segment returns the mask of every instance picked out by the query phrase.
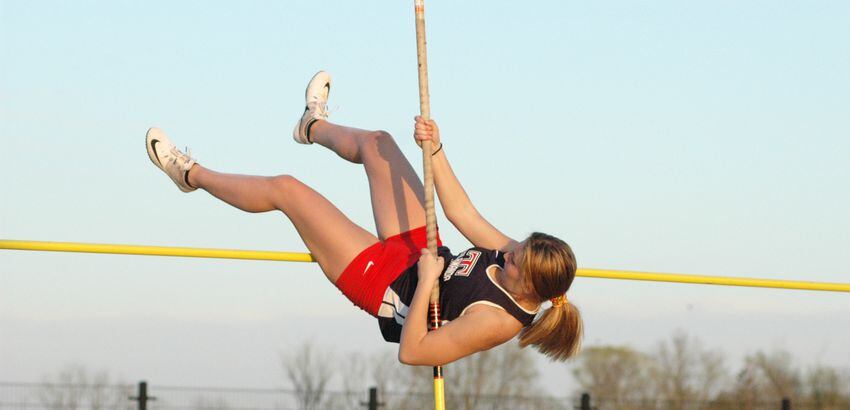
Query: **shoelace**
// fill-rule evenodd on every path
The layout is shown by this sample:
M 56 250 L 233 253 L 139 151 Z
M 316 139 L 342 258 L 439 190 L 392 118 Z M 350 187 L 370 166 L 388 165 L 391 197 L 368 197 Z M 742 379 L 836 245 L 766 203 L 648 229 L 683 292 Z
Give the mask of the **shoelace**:
M 172 146 L 169 152 L 170 156 L 169 161 L 173 164 L 177 166 L 181 169 L 185 168 L 186 164 L 191 161 L 191 151 L 187 145 L 185 149 L 185 153 L 181 152 L 176 146 Z
M 340 107 L 339 105 L 335 105 L 333 108 L 329 108 L 327 105 L 324 107 L 326 112 L 325 119 L 330 113 L 339 112 L 340 112 Z
M 331 111 L 328 107 L 327 103 L 321 104 L 317 101 L 313 100 L 308 104 L 314 113 L 318 114 L 322 119 L 327 119 Z

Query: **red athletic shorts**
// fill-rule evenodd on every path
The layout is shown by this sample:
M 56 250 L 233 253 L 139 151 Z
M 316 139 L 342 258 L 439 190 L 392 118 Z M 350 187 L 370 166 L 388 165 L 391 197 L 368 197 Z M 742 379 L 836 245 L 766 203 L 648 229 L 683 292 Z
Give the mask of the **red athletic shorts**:
M 426 228 L 424 226 L 388 238 L 382 242 L 378 242 L 365 249 L 351 261 L 336 282 L 337 287 L 350 301 L 376 318 L 387 288 L 403 271 L 417 262 L 421 254 L 421 249 L 427 248 Z M 442 243 L 437 235 L 438 247 Z

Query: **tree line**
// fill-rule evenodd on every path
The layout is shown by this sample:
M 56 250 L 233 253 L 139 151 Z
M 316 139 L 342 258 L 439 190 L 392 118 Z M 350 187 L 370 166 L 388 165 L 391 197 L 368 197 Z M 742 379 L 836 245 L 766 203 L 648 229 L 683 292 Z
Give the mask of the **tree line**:
M 586 346 L 576 360 L 567 364 L 577 387 L 569 398 L 547 396 L 541 387 L 533 352 L 511 343 L 460 360 L 447 367 L 447 407 L 461 409 L 573 409 L 582 393 L 590 394 L 595 409 L 642 410 L 662 409 L 679 410 L 702 409 L 733 410 L 778 409 L 782 399 L 789 399 L 795 409 L 850 410 L 850 374 L 848 370 L 821 364 L 800 368 L 789 351 L 782 350 L 750 352 L 736 367 L 731 367 L 721 350 L 706 348 L 697 338 L 678 332 L 644 351 L 623 345 Z M 398 365 L 392 352 L 368 358 L 359 355 L 347 356 L 348 361 L 362 363 L 353 367 L 340 366 L 337 361 L 324 375 L 329 379 L 335 373 L 346 383 L 360 383 L 345 388 L 364 388 L 363 363 L 370 364 L 372 378 L 388 408 L 431 408 L 430 368 Z M 290 383 L 300 391 L 313 372 L 302 360 L 311 355 L 302 351 L 282 360 Z M 303 402 L 302 409 L 324 409 L 320 400 Z
M 594 346 L 586 348 L 579 357 L 572 373 L 582 389 L 597 399 L 598 409 L 731 409 L 776 409 L 783 398 L 789 399 L 795 409 L 850 409 L 850 378 L 846 370 L 820 364 L 801 368 L 795 362 L 790 352 L 783 350 L 750 352 L 735 368 L 730 367 L 721 351 L 704 347 L 699 340 L 680 332 L 644 352 L 628 346 Z
M 736 410 L 777 409 L 782 398 L 788 398 L 795 409 L 850 410 L 850 375 L 847 370 L 823 364 L 802 368 L 796 364 L 790 352 L 782 350 L 752 352 L 733 367 L 721 351 L 704 347 L 700 340 L 680 332 L 648 349 L 640 350 L 626 345 L 604 345 L 586 346 L 576 360 L 565 364 L 574 380 L 575 390 L 554 398 L 542 388 L 534 352 L 511 343 L 460 360 L 449 365 L 446 386 L 447 408 L 468 410 L 477 409 L 574 409 L 581 393 L 589 393 L 594 409 L 659 409 L 684 410 L 699 409 Z M 297 408 L 303 410 L 363 408 L 364 391 L 375 386 L 384 409 L 433 409 L 431 368 L 400 365 L 393 349 L 370 354 L 359 352 L 336 352 L 311 344 L 303 344 L 281 352 L 279 357 L 287 404 L 278 403 L 269 408 Z M 133 386 L 112 381 L 106 372 L 91 372 L 80 366 L 70 366 L 45 379 L 38 393 L 44 409 L 133 409 L 126 399 Z M 190 399 L 184 399 L 180 407 L 201 410 L 227 410 L 240 408 L 235 397 L 225 391 L 197 390 Z M 156 408 L 166 409 L 170 399 L 167 388 L 159 387 L 160 399 Z

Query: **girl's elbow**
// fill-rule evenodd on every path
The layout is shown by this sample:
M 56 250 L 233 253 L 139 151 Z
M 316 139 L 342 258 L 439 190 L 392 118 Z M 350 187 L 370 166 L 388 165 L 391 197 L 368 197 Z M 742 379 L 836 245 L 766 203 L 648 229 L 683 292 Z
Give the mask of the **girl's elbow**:
M 399 362 L 403 364 L 408 365 L 410 364 L 409 361 L 407 354 L 406 354 L 400 349 L 398 354 L 398 358 Z
M 422 355 L 419 355 L 409 349 L 405 349 L 399 348 L 398 358 L 399 362 L 406 365 L 415 366 L 430 365 L 434 366 L 435 364 L 428 363 Z
M 447 363 L 443 361 L 439 360 L 434 360 L 434 358 L 428 358 L 411 354 L 411 353 L 400 350 L 398 355 L 398 359 L 400 363 L 411 366 L 441 366 Z
M 400 346 L 398 353 L 398 359 L 400 363 L 407 365 L 416 365 L 412 352 L 408 351 L 411 350 L 404 347 L 406 346 Z

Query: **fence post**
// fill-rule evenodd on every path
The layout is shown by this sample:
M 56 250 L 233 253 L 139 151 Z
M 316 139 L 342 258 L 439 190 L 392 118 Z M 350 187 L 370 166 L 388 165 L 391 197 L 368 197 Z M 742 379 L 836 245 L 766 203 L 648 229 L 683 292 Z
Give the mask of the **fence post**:
M 147 389 L 147 381 L 140 381 L 138 385 L 138 396 L 132 396 L 128 399 L 138 402 L 138 410 L 147 410 L 147 402 L 156 400 L 156 398 L 148 396 Z
M 591 410 L 590 399 L 590 395 L 587 393 L 583 393 L 581 396 L 580 410 Z
M 361 402 L 361 406 L 367 406 L 367 410 L 378 410 L 378 408 L 383 406 L 383 403 L 379 403 L 378 400 L 377 387 L 371 387 L 369 390 L 369 402 Z
M 791 410 L 791 399 L 786 397 L 782 399 L 781 404 L 781 409 L 784 410 Z

